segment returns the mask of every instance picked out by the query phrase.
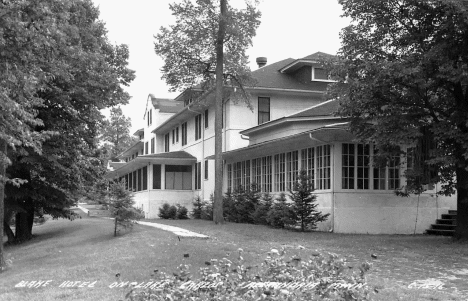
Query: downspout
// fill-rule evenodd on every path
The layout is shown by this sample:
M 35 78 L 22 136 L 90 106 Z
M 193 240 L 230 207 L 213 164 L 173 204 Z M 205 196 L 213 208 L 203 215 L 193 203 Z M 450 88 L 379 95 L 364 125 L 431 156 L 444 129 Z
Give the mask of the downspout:
M 331 144 L 331 148 L 332 150 L 331 154 L 332 158 L 332 162 L 331 162 L 333 167 L 332 172 L 333 170 L 333 175 L 329 175 L 332 177 L 333 181 L 331 187 L 331 193 L 332 197 L 331 199 L 332 213 L 332 217 L 331 221 L 332 227 L 329 232 L 334 232 L 335 216 L 335 174 L 336 176 L 335 167 L 335 149 L 334 144 Z M 309 133 L 309 138 L 314 141 L 316 141 L 322 143 L 326 145 L 328 143 L 324 141 L 319 139 L 312 136 L 312 133 Z

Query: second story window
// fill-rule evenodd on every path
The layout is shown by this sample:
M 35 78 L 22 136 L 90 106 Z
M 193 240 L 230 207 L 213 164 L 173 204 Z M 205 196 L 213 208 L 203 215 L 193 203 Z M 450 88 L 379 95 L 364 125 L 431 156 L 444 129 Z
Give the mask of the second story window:
M 258 100 L 258 124 L 260 124 L 270 121 L 270 98 L 268 97 L 259 97 Z
M 147 114 L 147 124 L 149 127 L 152 123 L 152 109 L 150 109 Z
M 165 136 L 165 152 L 169 152 L 169 150 L 170 136 L 168 132 Z
M 182 146 L 186 145 L 187 143 L 187 122 L 186 122 L 182 124 L 181 128 L 182 142 Z
M 199 140 L 201 138 L 202 120 L 202 115 L 200 114 L 195 117 L 195 140 Z
M 145 155 L 148 154 L 148 142 L 145 142 L 145 149 L 144 152 L 145 150 Z
M 151 154 L 154 154 L 155 150 L 155 138 L 152 138 L 151 141 Z

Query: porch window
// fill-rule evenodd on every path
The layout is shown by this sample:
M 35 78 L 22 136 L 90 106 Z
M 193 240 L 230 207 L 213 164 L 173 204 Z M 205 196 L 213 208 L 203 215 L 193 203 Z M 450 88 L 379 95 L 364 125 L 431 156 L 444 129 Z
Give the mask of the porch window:
M 161 189 L 161 165 L 159 164 L 153 164 L 153 189 Z
M 233 183 L 234 191 L 240 190 L 239 189 L 241 185 L 241 173 L 242 175 L 241 168 L 241 162 L 238 162 L 233 164 Z
M 197 190 L 201 189 L 201 162 L 197 162 L 195 165 L 195 189 Z
M 125 178 L 125 189 L 128 190 L 129 188 L 129 176 L 127 173 L 124 178 Z
M 254 184 L 258 185 L 258 188 L 261 188 L 261 158 L 257 158 L 252 160 L 252 179 Z
M 330 168 L 331 156 L 330 145 L 325 145 L 316 147 L 317 153 L 317 185 L 318 189 L 330 189 L 331 185 L 331 180 L 330 176 L 331 166 Z
M 165 165 L 165 188 L 169 190 L 192 190 L 192 170 L 191 166 L 179 165 Z
M 265 156 L 267 157 L 262 157 L 262 185 L 262 192 L 271 192 L 272 190 L 272 156 Z
M 142 169 L 138 169 L 137 172 L 137 191 L 141 191 L 142 189 Z
M 367 144 L 358 144 L 357 147 L 357 189 L 369 189 L 370 171 L 370 146 Z
M 288 190 L 292 190 L 294 186 L 294 184 L 297 180 L 298 170 L 298 151 L 294 151 L 286 153 L 286 166 L 287 178 L 286 189 Z
M 301 168 L 306 171 L 310 181 L 315 188 L 315 181 L 314 183 L 315 177 L 315 165 L 314 148 L 308 148 L 306 149 L 302 149 L 301 152 Z
M 390 190 L 394 190 L 400 188 L 400 157 L 398 156 L 394 156 L 389 160 L 388 165 L 388 189 Z
M 206 160 L 205 159 L 204 166 L 204 179 L 207 180 L 208 180 L 208 169 L 209 167 L 208 162 L 210 161 Z
M 228 164 L 227 167 L 227 187 L 228 191 L 232 191 L 232 164 Z
M 142 172 L 143 173 L 142 188 L 143 190 L 147 190 L 148 188 L 148 169 L 145 165 L 145 167 L 143 167 Z
M 354 144 L 343 143 L 342 146 L 342 189 L 354 189 L 354 179 L 355 157 L 355 149 Z
M 281 191 L 285 191 L 285 174 L 286 176 L 285 169 L 285 153 L 281 153 L 274 156 L 275 166 L 275 183 L 274 187 L 275 187 L 274 191 L 281 192 Z
M 137 172 L 135 171 L 133 171 L 133 175 L 132 176 L 133 180 L 132 191 L 136 191 L 137 185 Z

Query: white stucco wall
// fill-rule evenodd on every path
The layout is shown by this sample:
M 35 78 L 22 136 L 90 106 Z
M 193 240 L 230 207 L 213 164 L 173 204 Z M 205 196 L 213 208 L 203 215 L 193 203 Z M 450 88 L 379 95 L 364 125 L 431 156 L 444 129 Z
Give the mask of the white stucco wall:
M 395 234 L 420 234 L 427 230 L 442 214 L 446 213 L 450 209 L 455 209 L 456 205 L 456 201 L 455 196 L 451 197 L 432 196 L 429 194 L 424 194 L 419 197 L 419 202 L 417 196 L 405 197 L 399 197 L 392 193 L 367 193 L 363 192 L 359 193 L 334 193 L 335 215 L 334 232 L 341 233 Z
M 144 210 L 146 218 L 158 218 L 159 208 L 165 203 L 169 203 L 170 205 L 174 205 L 179 204 L 186 207 L 190 211 L 192 210 L 193 192 L 190 190 L 150 190 L 148 191 L 144 191 L 136 192 L 134 195 L 135 206 Z

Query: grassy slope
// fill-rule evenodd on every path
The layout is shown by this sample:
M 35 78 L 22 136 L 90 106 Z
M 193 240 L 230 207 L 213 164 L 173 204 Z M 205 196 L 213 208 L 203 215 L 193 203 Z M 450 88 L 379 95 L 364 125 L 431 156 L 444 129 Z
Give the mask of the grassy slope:
M 261 226 L 234 224 L 215 226 L 209 221 L 161 221 L 168 224 L 179 226 L 212 236 L 209 240 L 177 238 L 174 234 L 150 227 L 136 226 L 134 230 L 116 238 L 112 237 L 113 227 L 111 220 L 85 217 L 71 222 L 66 220 L 50 221 L 34 229 L 35 238 L 23 245 L 6 247 L 6 253 L 13 258 L 13 268 L 0 275 L 0 300 L 121 300 L 128 289 L 107 288 L 116 280 L 115 273 L 121 273 L 120 281 L 148 281 L 154 269 L 172 272 L 179 263 L 189 263 L 196 269 L 212 258 L 219 258 L 235 252 L 239 247 L 246 251 L 246 262 L 257 265 L 271 248 L 285 247 L 288 253 L 305 256 L 312 250 L 333 252 L 342 255 L 355 265 L 364 260 L 373 261 L 374 266 L 369 275 L 368 283 L 379 288 L 380 293 L 373 297 L 377 300 L 466 300 L 460 294 L 461 289 L 468 291 L 467 275 L 454 274 L 451 270 L 455 268 L 459 271 L 468 270 L 468 248 L 466 244 L 453 243 L 448 238 L 414 236 L 390 236 L 344 235 L 325 233 L 301 233 L 272 229 Z M 452 278 L 445 281 L 447 287 L 453 286 L 460 291 L 456 294 L 451 293 L 454 289 L 448 288 L 443 291 L 405 289 L 407 285 L 414 280 L 441 277 L 445 275 Z M 14 288 L 21 280 L 50 280 L 54 280 L 47 288 Z M 98 281 L 94 288 L 57 288 L 64 281 Z M 376 254 L 378 259 L 372 259 L 369 254 Z M 184 258 L 183 254 L 189 254 L 189 258 Z

